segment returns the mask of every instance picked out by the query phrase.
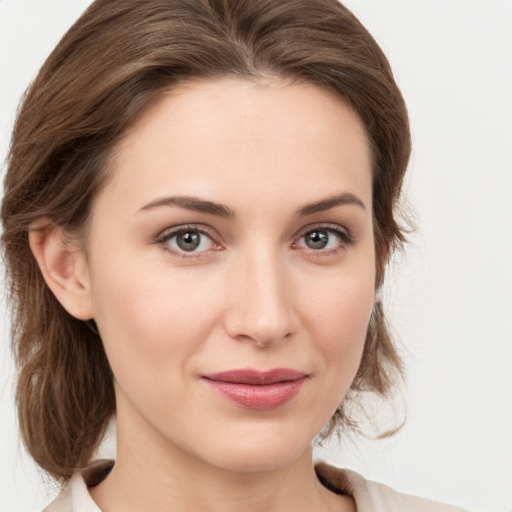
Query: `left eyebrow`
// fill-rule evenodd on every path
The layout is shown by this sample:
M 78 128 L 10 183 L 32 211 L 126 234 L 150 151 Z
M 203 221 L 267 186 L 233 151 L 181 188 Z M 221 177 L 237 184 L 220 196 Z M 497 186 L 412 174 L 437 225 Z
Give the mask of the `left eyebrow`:
M 365 204 L 357 197 L 351 193 L 343 193 L 328 198 L 305 205 L 297 210 L 296 215 L 301 217 L 329 210 L 335 207 L 343 205 L 356 205 L 366 211 Z

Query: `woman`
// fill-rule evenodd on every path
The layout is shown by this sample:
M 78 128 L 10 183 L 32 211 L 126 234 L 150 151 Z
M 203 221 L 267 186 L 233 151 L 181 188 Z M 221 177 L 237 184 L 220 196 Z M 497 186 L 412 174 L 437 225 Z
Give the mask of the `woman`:
M 351 408 L 367 391 L 387 396 L 401 373 L 401 362 L 388 335 L 377 295 L 391 251 L 405 240 L 394 214 L 411 147 L 406 109 L 387 62 L 376 43 L 351 13 L 334 0 L 240 1 L 95 1 L 54 50 L 27 94 L 14 129 L 2 211 L 5 250 L 15 311 L 14 348 L 20 371 L 17 396 L 22 437 L 36 463 L 67 486 L 48 510 L 274 510 L 456 510 L 447 506 L 405 496 L 346 471 L 312 463 L 311 442 L 340 428 L 357 428 Z M 117 418 L 117 460 L 90 463 L 114 412 Z

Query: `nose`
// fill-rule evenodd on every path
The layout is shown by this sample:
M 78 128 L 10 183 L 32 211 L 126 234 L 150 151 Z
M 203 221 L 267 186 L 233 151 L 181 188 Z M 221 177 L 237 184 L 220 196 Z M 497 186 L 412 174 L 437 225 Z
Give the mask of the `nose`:
M 233 338 L 250 341 L 261 347 L 265 347 L 283 342 L 293 334 L 294 326 L 294 317 L 292 305 L 292 291 L 287 278 L 287 272 L 279 258 L 272 254 L 264 254 L 260 253 L 247 257 L 240 257 L 234 268 L 230 271 L 229 302 L 229 307 L 226 313 L 225 324 L 228 334 Z

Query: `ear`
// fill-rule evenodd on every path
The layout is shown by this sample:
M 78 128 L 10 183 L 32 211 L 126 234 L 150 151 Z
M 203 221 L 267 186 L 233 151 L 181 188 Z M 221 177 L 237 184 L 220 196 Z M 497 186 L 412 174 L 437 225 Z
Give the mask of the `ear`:
M 31 224 L 29 232 L 29 244 L 47 285 L 64 308 L 73 316 L 81 320 L 86 320 L 94 318 L 90 290 L 88 266 L 85 256 L 82 251 L 67 240 L 62 228 L 56 226 L 46 218 L 41 218 Z

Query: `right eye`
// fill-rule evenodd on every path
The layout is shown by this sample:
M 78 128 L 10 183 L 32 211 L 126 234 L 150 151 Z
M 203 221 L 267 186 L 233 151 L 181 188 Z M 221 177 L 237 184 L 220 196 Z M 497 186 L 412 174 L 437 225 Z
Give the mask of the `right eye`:
M 187 257 L 187 254 L 191 255 L 208 251 L 215 248 L 216 245 L 212 238 L 204 231 L 198 228 L 190 227 L 184 227 L 171 230 L 165 232 L 159 237 L 158 242 L 163 245 L 166 249 L 179 254 L 180 256 Z

